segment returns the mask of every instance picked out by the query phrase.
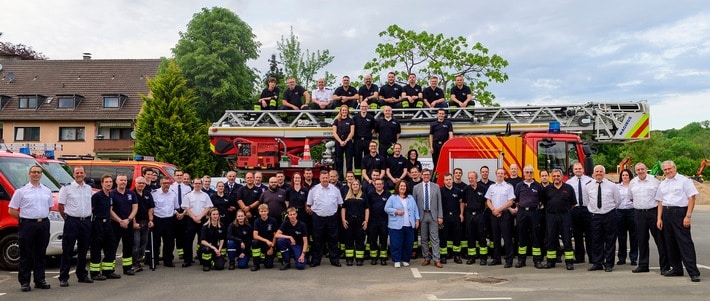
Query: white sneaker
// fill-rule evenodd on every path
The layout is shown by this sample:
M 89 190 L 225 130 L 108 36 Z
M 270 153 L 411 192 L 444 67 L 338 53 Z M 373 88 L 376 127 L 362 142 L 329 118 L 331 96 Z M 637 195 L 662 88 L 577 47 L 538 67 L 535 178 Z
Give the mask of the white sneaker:
M 405 268 L 406 267 L 410 266 L 410 263 L 408 262 L 402 262 L 402 264 Z
M 400 268 L 401 266 L 400 262 L 395 262 L 394 265 L 395 268 Z

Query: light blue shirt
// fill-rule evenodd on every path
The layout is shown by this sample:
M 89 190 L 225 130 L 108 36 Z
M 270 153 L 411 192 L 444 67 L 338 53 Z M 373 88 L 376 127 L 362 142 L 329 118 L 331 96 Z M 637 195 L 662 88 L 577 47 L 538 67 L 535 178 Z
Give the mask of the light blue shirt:
M 419 211 L 416 202 L 412 196 L 413 195 L 408 195 L 405 199 L 404 203 L 399 195 L 392 195 L 387 201 L 384 209 L 388 216 L 388 228 L 398 230 L 406 225 L 405 218 L 411 227 L 415 226 L 417 220 L 420 220 Z M 398 209 L 406 213 L 403 215 L 396 215 L 395 213 Z M 406 209 L 404 205 L 404 204 L 406 204 Z

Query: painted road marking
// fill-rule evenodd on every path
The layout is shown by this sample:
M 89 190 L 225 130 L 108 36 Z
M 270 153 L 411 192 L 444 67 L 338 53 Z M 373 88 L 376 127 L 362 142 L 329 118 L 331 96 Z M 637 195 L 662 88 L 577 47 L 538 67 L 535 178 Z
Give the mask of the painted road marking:
M 438 298 L 434 295 L 429 294 L 426 299 L 430 300 L 435 301 L 433 300 L 440 301 L 475 301 L 494 300 L 512 300 L 512 298 L 510 297 L 488 297 L 466 298 Z

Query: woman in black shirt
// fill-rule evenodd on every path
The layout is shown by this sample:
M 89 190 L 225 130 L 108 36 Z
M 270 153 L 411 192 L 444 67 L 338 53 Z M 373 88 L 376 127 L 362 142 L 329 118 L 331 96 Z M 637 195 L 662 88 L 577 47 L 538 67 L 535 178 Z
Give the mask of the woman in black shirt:
M 241 209 L 236 212 L 236 217 L 233 223 L 230 223 L 228 227 L 226 236 L 227 240 L 227 253 L 229 260 L 229 270 L 235 269 L 235 263 L 239 269 L 243 269 L 248 268 L 248 264 L 251 256 L 251 242 L 253 238 L 253 228 L 249 223 L 244 212 Z
M 220 217 L 220 221 L 224 227 L 231 222 L 228 218 L 228 210 L 229 208 L 228 197 L 225 193 L 225 184 L 221 181 L 216 184 L 216 192 L 211 196 L 211 200 L 214 208 L 218 209 Z
M 226 236 L 226 232 L 224 230 L 220 221 L 220 214 L 217 208 L 211 208 L 208 213 L 209 221 L 203 226 L 200 237 L 200 247 L 198 250 L 198 254 L 200 257 L 200 261 L 203 266 L 203 271 L 210 271 L 213 264 L 215 270 L 223 270 L 225 262 L 222 252 Z

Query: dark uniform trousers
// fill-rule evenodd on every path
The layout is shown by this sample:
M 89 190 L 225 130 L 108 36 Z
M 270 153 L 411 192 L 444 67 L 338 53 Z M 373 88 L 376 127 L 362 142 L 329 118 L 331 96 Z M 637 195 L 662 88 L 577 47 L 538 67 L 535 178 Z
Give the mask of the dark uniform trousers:
M 467 209 L 464 217 L 464 221 L 466 225 L 466 230 L 468 245 L 467 255 L 471 258 L 478 255 L 479 259 L 485 261 L 488 255 L 487 232 L 487 218 L 484 210 L 478 211 L 471 211 Z
M 617 221 L 616 208 L 604 214 L 591 214 L 591 230 L 592 234 L 591 238 L 592 244 L 590 260 L 590 264 L 602 265 L 605 267 L 613 267 L 615 263 L 614 258 L 616 249 L 617 231 Z
M 572 209 L 572 225 L 574 241 L 574 246 L 575 260 L 578 262 L 584 262 L 585 258 L 585 247 L 586 249 L 586 253 L 591 261 L 591 215 L 586 206 L 577 206 Z
M 188 220 L 191 218 L 185 214 L 182 220 L 178 220 L 176 216 L 173 219 L 173 231 L 175 240 L 175 244 L 178 257 L 184 257 L 184 245 L 185 245 L 184 241 L 185 239 Z M 184 211 L 180 210 L 178 211 L 184 214 Z M 251 219 L 250 222 L 254 222 Z
M 62 253 L 59 278 L 60 281 L 68 281 L 71 262 L 75 244 L 77 245 L 77 260 L 76 275 L 78 279 L 84 279 L 88 278 L 88 272 L 86 268 L 86 258 L 89 248 L 89 243 L 91 236 L 91 222 L 90 217 L 82 218 L 67 216 L 64 222 L 62 237 Z
M 438 163 L 438 160 L 442 146 L 445 141 L 433 141 L 432 158 L 434 166 Z
M 461 222 L 459 213 L 451 212 L 444 212 L 443 220 L 443 228 L 440 227 L 439 233 L 440 245 L 440 252 L 441 256 L 450 256 L 449 250 L 451 250 L 453 255 L 459 256 L 461 252 Z
M 193 261 L 193 251 L 198 247 L 192 243 L 195 243 L 195 236 L 197 236 L 197 240 L 199 244 L 202 225 L 202 223 L 196 223 L 187 215 L 185 215 L 186 223 L 186 229 L 184 233 L 183 246 L 183 257 L 184 263 L 189 263 L 190 265 Z
M 116 241 L 116 249 L 119 239 L 122 244 L 122 255 L 121 259 L 122 265 L 124 271 L 131 268 L 133 263 L 133 256 L 134 234 L 133 221 L 130 221 L 127 228 L 122 228 L 118 222 L 111 221 L 111 223 Z
M 90 250 L 90 273 L 93 275 L 97 275 L 102 272 L 105 275 L 109 275 L 115 271 L 115 263 L 117 243 L 109 218 L 92 218 L 92 224 Z M 104 256 L 102 260 L 101 253 L 103 250 Z
M 568 263 L 573 263 L 575 258 L 574 250 L 573 250 L 571 238 L 572 226 L 572 215 L 569 211 L 563 212 L 552 212 L 548 211 L 545 216 L 546 222 L 547 258 L 548 262 L 556 262 L 558 256 L 557 251 L 559 247 L 559 238 L 562 238 L 563 247 L 565 262 Z
M 347 142 L 344 146 L 340 146 L 340 145 L 336 140 L 335 155 L 335 170 L 338 171 L 339 177 L 341 181 L 344 180 L 345 171 L 343 172 L 343 161 L 345 164 L 345 170 L 348 171 L 353 171 L 353 154 L 354 150 L 352 141 Z
M 652 236 L 658 251 L 659 259 L 659 265 L 662 271 L 670 270 L 670 265 L 667 254 L 665 243 L 662 232 L 657 227 L 657 207 L 649 209 L 635 209 L 635 222 L 637 230 L 638 248 L 639 246 L 638 266 L 648 268 L 650 259 L 649 240 L 650 236 Z
M 172 264 L 174 257 L 173 253 L 175 246 L 175 236 L 173 232 L 174 228 L 174 217 L 161 218 L 156 216 L 154 219 L 153 236 L 153 242 L 154 259 L 157 261 L 159 257 L 156 255 L 160 254 L 161 240 L 163 244 L 162 254 L 164 263 L 167 264 Z M 150 259 L 147 257 L 146 261 Z
M 355 215 L 346 214 L 346 220 L 348 223 L 348 228 L 344 232 L 345 250 L 345 254 L 346 258 L 364 259 L 365 247 L 365 231 L 362 225 L 364 221 L 364 217 Z
M 512 231 L 513 225 L 513 218 L 511 214 L 508 210 L 504 210 L 500 217 L 490 216 L 494 249 L 492 257 L 494 261 L 501 262 L 501 254 L 504 247 L 504 258 L 506 263 L 512 263 L 513 257 L 514 256 L 513 251 Z M 501 238 L 503 241 L 503 246 L 501 246 Z
M 18 279 L 21 284 L 30 284 L 31 273 L 34 273 L 34 280 L 36 284 L 45 281 L 46 251 L 49 242 L 50 230 L 50 224 L 48 218 L 36 219 L 28 219 L 20 218 L 18 234 L 18 239 L 20 255 Z
M 695 248 L 691 236 L 690 228 L 683 227 L 683 220 L 687 213 L 687 207 L 680 207 L 664 206 L 662 215 L 663 227 L 663 235 L 665 240 L 667 253 L 671 268 L 675 271 L 682 271 L 682 265 L 685 265 L 687 271 L 689 276 L 699 276 L 700 273 L 697 267 Z
M 516 216 L 519 242 L 518 251 L 518 256 L 519 260 L 525 261 L 527 256 L 528 246 L 532 246 L 533 262 L 541 262 L 543 258 L 542 254 L 541 245 L 542 240 L 539 236 L 539 232 L 541 215 L 537 207 L 519 207 L 519 210 Z
M 354 155 L 353 153 L 354 160 L 354 168 L 357 177 L 359 171 L 362 169 L 362 160 L 364 156 L 369 155 L 369 144 L 372 138 L 354 137 Z M 372 171 L 367 171 L 370 172 Z
M 370 258 L 377 258 L 379 253 L 379 258 L 387 258 L 388 240 L 388 233 L 387 220 L 379 221 L 370 220 L 368 226 L 368 233 L 367 237 L 370 245 Z
M 313 262 L 315 265 L 319 264 L 323 255 L 326 239 L 327 239 L 329 253 L 331 261 L 337 261 L 339 253 L 338 250 L 338 229 L 339 225 L 337 215 L 327 216 L 319 216 L 314 213 L 313 216 L 313 246 L 312 250 Z
M 638 258 L 638 241 L 635 223 L 635 216 L 634 209 L 617 209 L 617 220 L 618 254 L 618 260 L 623 261 L 627 259 L 627 255 L 632 262 L 636 262 Z M 627 251 L 627 238 L 630 246 L 630 251 Z

